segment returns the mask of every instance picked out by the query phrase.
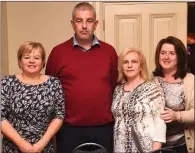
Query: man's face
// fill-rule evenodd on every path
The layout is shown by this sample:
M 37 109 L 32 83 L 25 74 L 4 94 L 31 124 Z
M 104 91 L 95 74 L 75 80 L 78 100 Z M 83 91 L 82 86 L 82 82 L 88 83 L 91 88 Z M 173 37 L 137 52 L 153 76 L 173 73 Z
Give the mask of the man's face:
M 98 22 L 96 19 L 94 12 L 91 10 L 76 10 L 74 16 L 74 17 L 71 22 L 72 24 L 72 26 L 76 34 L 77 41 L 78 40 L 92 40 L 94 32 L 97 26 Z

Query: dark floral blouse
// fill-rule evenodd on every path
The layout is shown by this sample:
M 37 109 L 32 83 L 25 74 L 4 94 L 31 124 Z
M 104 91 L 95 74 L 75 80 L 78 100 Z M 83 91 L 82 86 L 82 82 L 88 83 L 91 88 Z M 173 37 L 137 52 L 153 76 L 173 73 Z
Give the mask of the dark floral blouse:
M 39 141 L 46 131 L 52 119 L 57 118 L 63 120 L 65 116 L 65 102 L 64 93 L 60 82 L 57 78 L 49 76 L 48 80 L 41 84 L 35 85 L 25 84 L 21 82 L 18 78 L 14 75 L 4 77 L 1 81 L 2 88 L 1 89 L 1 121 L 7 120 L 22 137 L 30 143 L 34 144 Z M 3 136 L 3 141 L 2 145 L 3 149 L 3 153 L 21 153 L 18 147 L 10 140 L 5 136 Z M 42 153 L 53 153 L 53 149 L 54 150 L 52 141 L 50 141 Z

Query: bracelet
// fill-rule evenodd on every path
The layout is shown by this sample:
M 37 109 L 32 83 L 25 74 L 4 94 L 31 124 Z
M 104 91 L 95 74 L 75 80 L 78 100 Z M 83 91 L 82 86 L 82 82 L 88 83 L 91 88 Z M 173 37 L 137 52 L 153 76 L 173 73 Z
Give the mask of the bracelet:
M 179 115 L 179 122 L 182 123 L 182 117 L 180 111 L 178 111 Z

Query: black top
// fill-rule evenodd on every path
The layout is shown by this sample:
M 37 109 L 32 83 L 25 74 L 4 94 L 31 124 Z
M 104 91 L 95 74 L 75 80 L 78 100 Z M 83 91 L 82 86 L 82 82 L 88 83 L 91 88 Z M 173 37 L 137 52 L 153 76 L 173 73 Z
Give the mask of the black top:
M 65 100 L 63 90 L 61 86 L 60 82 L 57 78 L 49 76 L 48 80 L 41 84 L 35 85 L 26 84 L 21 82 L 17 79 L 15 75 L 5 77 L 1 81 L 2 86 L 1 93 L 1 121 L 6 120 L 11 123 L 15 130 L 26 140 L 30 143 L 33 144 L 40 140 L 43 135 L 46 131 L 52 119 L 57 118 L 63 120 L 65 115 Z M 3 153 L 19 153 L 21 152 L 18 147 L 14 144 L 8 138 L 4 136 L 3 139 Z M 43 152 L 48 152 L 53 153 L 53 146 L 50 141 L 46 147 Z

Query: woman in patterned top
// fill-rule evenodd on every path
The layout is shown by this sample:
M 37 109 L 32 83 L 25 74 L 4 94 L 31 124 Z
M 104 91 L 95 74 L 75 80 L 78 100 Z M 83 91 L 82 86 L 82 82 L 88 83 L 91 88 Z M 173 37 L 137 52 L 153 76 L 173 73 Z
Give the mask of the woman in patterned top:
M 130 48 L 121 53 L 119 59 L 118 68 L 119 72 L 119 76 L 118 81 L 120 84 L 116 87 L 113 98 L 112 111 L 115 119 L 114 132 L 114 152 L 117 153 L 121 152 L 128 153 L 139 153 L 150 152 L 154 150 L 160 149 L 163 142 L 165 142 L 166 130 L 166 125 L 164 121 L 160 118 L 160 114 L 164 109 L 164 97 L 156 84 L 148 81 L 148 72 L 145 58 L 142 52 L 135 49 Z
M 179 153 L 195 152 L 194 149 L 194 75 L 187 73 L 187 55 L 186 49 L 184 45 L 181 40 L 172 36 L 168 37 L 160 40 L 157 46 L 156 51 L 155 58 L 156 68 L 154 72 L 153 71 L 154 76 L 154 80 L 164 93 L 165 98 L 165 102 L 166 108 L 164 112 L 162 112 L 161 117 L 167 124 L 167 137 L 166 144 L 162 146 L 166 148 L 171 148 Z
M 1 89 L 1 127 L 3 135 L 3 141 L 2 145 L 3 149 L 3 153 L 44 153 L 53 153 L 54 151 L 53 144 L 51 140 L 54 135 L 58 130 L 61 126 L 65 115 L 65 101 L 63 91 L 60 83 L 58 79 L 54 77 L 43 75 L 40 73 L 45 64 L 45 51 L 42 44 L 34 42 L 26 42 L 19 48 L 18 53 L 18 63 L 23 73 L 16 75 L 12 75 L 4 77 L 1 81 L 2 88 Z

